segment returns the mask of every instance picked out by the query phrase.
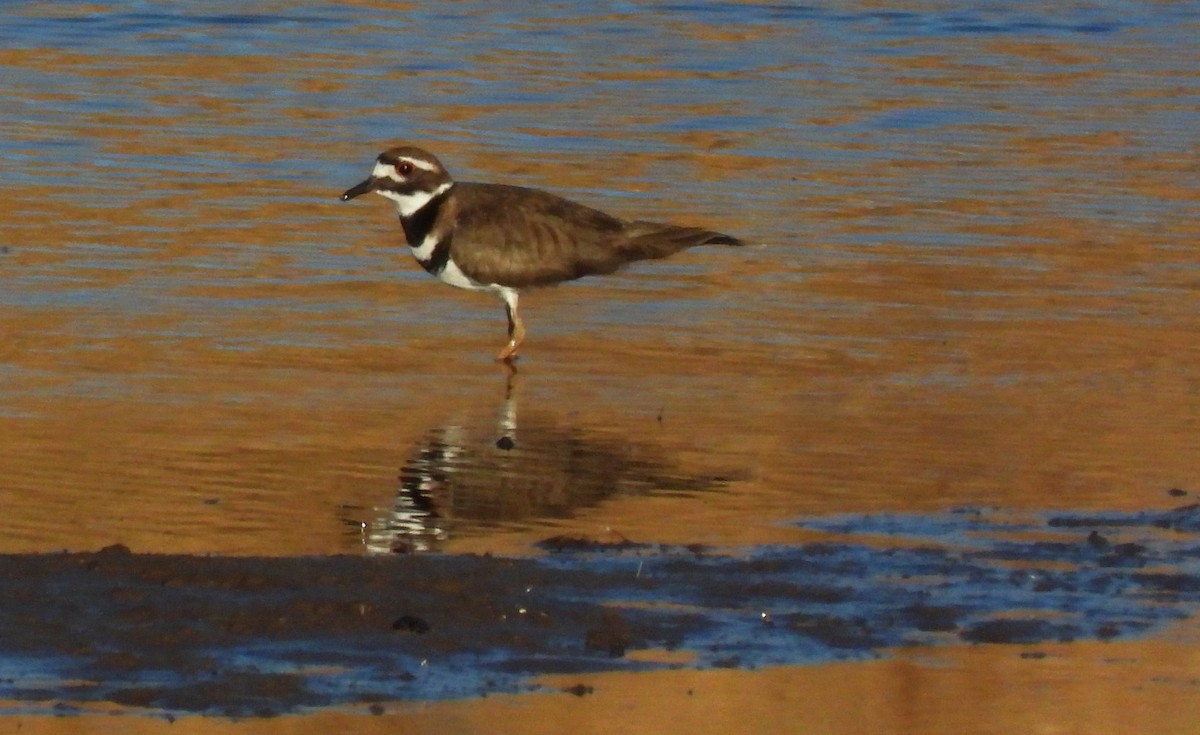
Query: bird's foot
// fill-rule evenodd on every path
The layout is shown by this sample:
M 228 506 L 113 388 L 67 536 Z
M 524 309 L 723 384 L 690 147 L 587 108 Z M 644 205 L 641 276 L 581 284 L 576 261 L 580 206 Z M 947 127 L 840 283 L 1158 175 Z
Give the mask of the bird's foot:
M 516 350 L 519 343 L 515 340 L 508 343 L 499 353 L 496 358 L 496 362 L 505 362 L 511 364 L 517 359 L 516 354 Z

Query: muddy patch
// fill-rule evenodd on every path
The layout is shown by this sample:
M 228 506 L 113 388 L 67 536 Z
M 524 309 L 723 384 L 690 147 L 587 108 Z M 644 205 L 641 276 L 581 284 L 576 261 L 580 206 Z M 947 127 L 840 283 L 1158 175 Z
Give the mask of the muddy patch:
M 1170 621 L 1193 615 L 1200 599 L 1200 505 L 1158 512 L 1017 516 L 1003 511 L 974 509 L 939 515 L 867 515 L 805 520 L 800 524 L 830 538 L 806 545 L 728 549 L 621 543 L 547 543 L 548 554 L 531 559 L 482 556 L 306 557 L 276 558 L 138 554 L 118 545 L 97 552 L 0 556 L 0 697 L 19 710 L 63 713 L 96 701 L 159 712 L 271 715 L 336 705 L 451 698 L 537 690 L 537 675 L 676 667 L 745 668 L 878 657 L 899 646 L 987 644 L 1028 644 L 1144 637 Z M 675 652 L 668 658 L 629 655 L 645 649 Z

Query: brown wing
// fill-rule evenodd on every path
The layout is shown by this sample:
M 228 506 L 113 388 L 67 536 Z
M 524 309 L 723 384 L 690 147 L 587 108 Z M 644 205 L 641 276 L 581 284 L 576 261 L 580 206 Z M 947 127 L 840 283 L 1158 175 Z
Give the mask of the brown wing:
M 599 211 L 543 191 L 512 186 L 457 183 L 455 194 L 457 225 L 454 230 L 450 256 L 466 275 L 482 283 L 495 283 L 516 288 L 552 284 L 592 274 L 610 273 L 635 260 L 665 257 L 684 248 L 702 244 L 742 244 L 734 238 L 706 230 L 643 222 L 626 222 Z M 512 233 L 528 233 L 518 237 Z
M 744 246 L 744 242 L 734 237 L 702 228 L 642 221 L 626 222 L 625 239 L 621 250 L 633 260 L 662 258 L 686 248 L 704 245 L 717 245 Z

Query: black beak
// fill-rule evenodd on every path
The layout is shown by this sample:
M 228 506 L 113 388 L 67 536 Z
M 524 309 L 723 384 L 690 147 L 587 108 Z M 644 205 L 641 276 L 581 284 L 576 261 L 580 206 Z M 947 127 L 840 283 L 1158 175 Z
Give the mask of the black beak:
M 364 194 L 374 191 L 375 187 L 373 179 L 369 178 L 345 191 L 341 196 L 341 201 L 348 201 Z

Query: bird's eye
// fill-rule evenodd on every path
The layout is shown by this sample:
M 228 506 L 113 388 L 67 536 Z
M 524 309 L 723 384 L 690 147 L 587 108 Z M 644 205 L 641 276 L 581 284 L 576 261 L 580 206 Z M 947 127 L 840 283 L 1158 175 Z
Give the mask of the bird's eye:
M 413 171 L 413 165 L 407 161 L 402 161 L 396 164 L 396 171 L 403 176 L 409 176 Z

